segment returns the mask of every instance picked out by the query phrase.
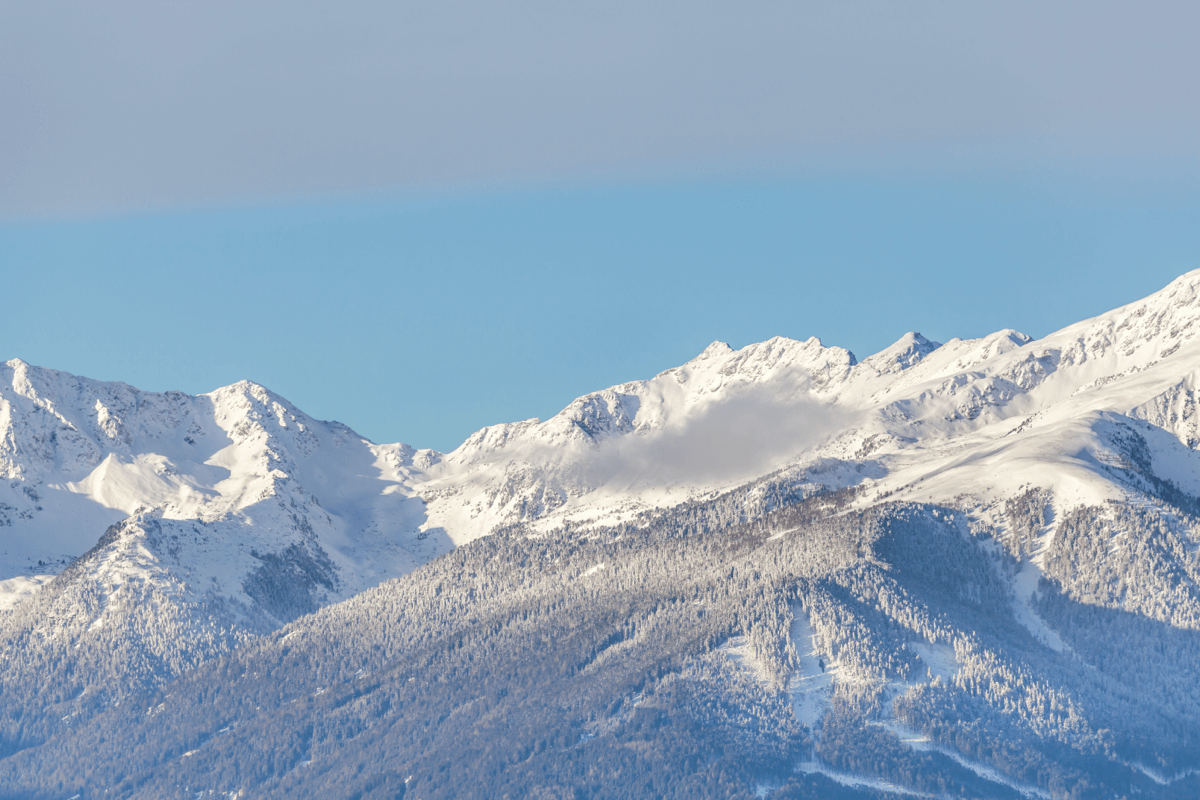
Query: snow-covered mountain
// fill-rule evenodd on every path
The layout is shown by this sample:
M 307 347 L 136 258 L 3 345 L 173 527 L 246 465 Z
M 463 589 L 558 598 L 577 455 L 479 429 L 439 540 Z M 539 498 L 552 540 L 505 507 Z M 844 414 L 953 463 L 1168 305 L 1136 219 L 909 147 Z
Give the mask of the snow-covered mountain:
M 1126 429 L 1146 438 L 1155 470 L 1189 491 L 1200 490 L 1200 462 L 1191 449 L 1199 440 L 1193 387 L 1200 364 L 1200 272 L 1192 272 L 1148 298 L 1036 340 L 1008 329 L 980 339 L 934 343 L 913 332 L 861 363 L 845 349 L 779 338 L 734 351 L 716 342 L 691 362 L 647 380 L 628 383 L 580 398 L 549 421 L 532 420 L 483 429 L 452 453 L 435 460 L 414 490 L 428 502 L 428 526 L 442 527 L 456 544 L 484 535 L 498 524 L 541 519 L 550 526 L 564 519 L 608 521 L 726 489 L 779 470 L 783 479 L 830 488 L 860 483 L 873 491 L 863 496 L 970 504 L 985 512 L 1029 484 L 1051 489 L 1060 508 L 1126 497 L 1126 487 L 1105 466 L 1114 459 L 1112 439 Z
M 843 348 L 778 338 L 735 351 L 718 342 L 681 367 L 579 398 L 556 416 L 484 428 L 449 454 L 370 442 L 341 424 L 317 421 L 261 386 L 244 381 L 202 396 L 142 392 L 124 384 L 93 381 L 11 360 L 0 369 L 0 603 L 13 610 L 39 598 L 6 624 L 51 639 L 87 640 L 116 620 L 127 627 L 154 604 L 171 607 L 186 634 L 157 639 L 150 624 L 134 626 L 152 653 L 178 667 L 207 657 L 213 640 L 223 649 L 331 602 L 342 600 L 507 524 L 528 523 L 539 529 L 619 522 L 769 478 L 798 496 L 856 485 L 860 506 L 886 498 L 956 505 L 1005 532 L 1004 503 L 1033 485 L 1047 492 L 1053 513 L 1128 497 L 1150 487 L 1200 493 L 1195 382 L 1200 365 L 1200 272 L 1192 272 L 1148 298 L 1034 341 L 1012 330 L 939 345 L 914 332 L 862 362 Z M 1027 546 L 1035 557 L 1028 580 L 1035 580 L 1049 541 L 1042 530 Z
M 5 659 L 0 704 L 0 787 L 88 790 L 89 782 L 59 765 L 92 758 L 104 789 L 126 797 L 212 790 L 318 797 L 356 785 L 360 797 L 478 793 L 479 777 L 449 769 L 446 752 L 471 752 L 505 778 L 510 796 L 566 796 L 570 771 L 611 788 L 672 763 L 671 796 L 741 796 L 721 780 L 773 780 L 791 797 L 884 796 L 886 791 L 980 797 L 1195 797 L 1200 784 L 1200 502 L 1200 270 L 1149 297 L 1036 340 L 1012 330 L 939 344 L 913 332 L 863 361 L 841 348 L 780 338 L 736 350 L 717 342 L 683 366 L 579 398 L 556 416 L 483 428 L 450 454 L 369 442 L 341 424 L 314 420 L 265 388 L 244 382 L 204 395 L 154 394 L 11 361 L 0 367 L 0 639 Z M 404 771 L 373 774 L 365 766 L 396 762 Z M 649 776 L 644 796 L 668 796 Z
M 428 455 L 400 446 L 375 446 L 341 424 L 316 421 L 262 387 L 245 381 L 202 396 L 142 392 L 120 383 L 102 383 L 14 361 L 0 366 L 0 560 L 3 570 L 0 601 L 16 612 L 0 622 L 9 643 L 34 653 L 66 647 L 95 651 L 99 684 L 136 674 L 151 683 L 328 603 L 346 598 L 448 550 L 447 539 L 419 532 L 425 509 L 408 487 L 408 473 Z

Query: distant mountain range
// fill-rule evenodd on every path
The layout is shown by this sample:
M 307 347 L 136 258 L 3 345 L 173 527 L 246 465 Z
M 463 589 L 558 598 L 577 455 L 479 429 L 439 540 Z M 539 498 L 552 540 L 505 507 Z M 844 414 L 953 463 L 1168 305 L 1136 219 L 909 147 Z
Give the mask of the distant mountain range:
M 1200 355 L 1200 270 L 1139 301 L 1036 340 L 1012 330 L 939 344 L 913 332 L 862 362 L 842 348 L 778 338 L 735 351 L 717 342 L 683 366 L 579 398 L 555 417 L 483 428 L 451 453 L 372 443 L 340 423 L 316 421 L 268 389 L 246 381 L 200 396 L 148 392 L 11 361 L 0 366 L 0 693 L 0 796 L 23 797 L 380 797 L 1198 797 L 1200 786 L 1200 432 L 1196 395 Z

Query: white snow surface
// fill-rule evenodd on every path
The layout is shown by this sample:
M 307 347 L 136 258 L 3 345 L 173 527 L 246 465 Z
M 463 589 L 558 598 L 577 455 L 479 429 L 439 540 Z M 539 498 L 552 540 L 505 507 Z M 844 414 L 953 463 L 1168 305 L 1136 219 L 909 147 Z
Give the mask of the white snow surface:
M 1129 496 L 1130 488 L 1112 475 L 1115 434 L 1131 426 L 1148 441 L 1154 470 L 1187 491 L 1200 492 L 1200 420 L 1195 401 L 1200 371 L 1200 270 L 1147 298 L 1036 340 L 1012 330 L 938 345 L 913 332 L 861 363 L 846 349 L 779 337 L 735 351 L 719 341 L 683 366 L 581 397 L 547 421 L 533 419 L 484 428 L 447 455 L 399 444 L 375 445 L 340 423 L 317 421 L 263 387 L 246 381 L 202 395 L 143 392 L 124 384 L 90 380 L 12 360 L 0 367 L 0 581 L 55 573 L 96 544 L 108 527 L 126 518 L 156 519 L 173 545 L 116 550 L 98 566 L 110 584 L 153 563 L 195 590 L 248 602 L 242 583 L 267 555 L 300 543 L 328 554 L 338 581 L 322 602 L 344 598 L 512 522 L 525 522 L 545 531 L 562 524 L 608 523 L 737 487 L 767 475 L 816 489 L 861 484 L 860 504 L 886 498 L 956 504 L 1004 528 L 996 509 L 1028 484 L 1049 490 L 1055 512 Z M 1036 586 L 1036 559 L 1022 585 Z
M 804 610 L 794 605 L 790 635 L 799 659 L 799 667 L 791 677 L 788 688 L 795 714 L 798 720 L 811 730 L 816 725 L 828 706 L 829 699 L 836 683 L 847 681 L 847 670 L 828 655 L 820 652 L 814 632 Z
M 141 553 L 139 559 L 121 557 L 100 559 L 93 571 L 106 582 L 121 584 L 126 573 L 164 565 L 202 592 L 211 590 L 245 602 L 241 580 L 261 562 L 254 554 L 278 553 L 297 541 L 313 544 L 325 552 L 338 570 L 338 589 L 329 599 L 346 596 L 409 570 L 450 548 L 447 538 L 420 531 L 426 508 L 410 489 L 414 462 L 428 456 L 401 445 L 374 445 L 339 423 L 316 421 L 261 386 L 246 381 L 195 398 L 177 392 L 147 393 L 122 384 L 93 381 L 13 360 L 0 367 L 0 580 L 55 572 L 96 544 L 109 526 L 126 518 L 155 519 L 173 541 L 171 548 Z
M 0 581 L 0 612 L 10 610 L 18 603 L 33 593 L 54 576 L 50 575 L 34 575 L 32 576 L 20 576 Z

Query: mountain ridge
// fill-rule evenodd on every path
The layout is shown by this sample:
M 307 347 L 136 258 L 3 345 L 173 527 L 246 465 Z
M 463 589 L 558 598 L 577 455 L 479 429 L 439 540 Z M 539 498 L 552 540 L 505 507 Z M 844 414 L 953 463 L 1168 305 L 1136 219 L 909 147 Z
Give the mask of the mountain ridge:
M 149 522 L 173 532 L 165 539 L 141 536 L 156 564 L 195 592 L 286 621 L 292 613 L 276 603 L 271 612 L 248 592 L 270 556 L 303 584 L 297 612 L 342 599 L 507 524 L 607 523 L 729 489 L 777 472 L 801 493 L 859 485 L 896 499 L 948 502 L 965 491 L 976 494 L 982 518 L 997 521 L 992 507 L 1029 478 L 1011 467 L 1027 462 L 1055 497 L 1055 512 L 1125 496 L 1102 465 L 1111 448 L 1103 413 L 1118 413 L 1140 423 L 1162 422 L 1184 449 L 1151 436 L 1147 466 L 1166 458 L 1184 488 L 1200 486 L 1200 474 L 1186 444 L 1196 440 L 1194 391 L 1186 383 L 1200 366 L 1200 271 L 1186 274 L 1156 294 L 1035 340 L 1011 330 L 939 345 L 912 331 L 863 361 L 844 348 L 778 337 L 736 350 L 718 341 L 681 366 L 582 396 L 547 421 L 533 419 L 482 428 L 449 453 L 370 442 L 340 423 L 316 421 L 267 388 L 245 380 L 203 395 L 143 392 L 123 383 L 94 381 L 12 360 L 0 366 L 0 465 L 6 580 L 23 578 L 30 593 L 123 518 L 138 532 Z M 170 537 L 200 543 L 186 558 L 162 549 Z M 999 452 L 1008 453 L 1003 479 L 992 466 Z M 1045 475 L 1047 461 L 1059 464 L 1059 475 Z
M 703 785 L 726 785 L 726 797 L 763 780 L 828 797 L 832 786 L 990 797 L 1121 797 L 1136 792 L 1175 800 L 1198 787 L 1188 771 L 1200 755 L 1200 433 L 1195 398 L 1200 367 L 1200 270 L 1153 295 L 1036 340 L 1012 330 L 938 344 L 913 331 L 862 361 L 843 348 L 779 337 L 736 350 L 718 341 L 685 364 L 580 397 L 546 421 L 532 419 L 480 429 L 449 454 L 369 441 L 339 423 L 316 421 L 273 392 L 246 380 L 204 395 L 145 392 L 11 361 L 0 366 L 0 691 L 21 701 L 0 710 L 0 785 L 55 773 L 67 753 L 85 753 L 104 786 L 124 796 L 163 796 L 167 786 L 213 786 L 200 766 L 253 762 L 241 725 L 258 737 L 282 736 L 278 760 L 219 786 L 317 795 L 342 781 L 396 795 L 404 776 L 361 779 L 360 745 L 408 764 L 428 791 L 452 798 L 472 790 L 439 767 L 439 749 L 475 741 L 472 725 L 484 725 L 502 744 L 476 753 L 528 795 L 522 765 L 570 754 L 622 786 L 621 769 L 650 770 L 656 762 L 696 778 L 675 796 L 703 796 Z M 97 755 L 112 729 L 142 771 L 135 780 Z M 442 718 L 430 749 L 407 734 Z M 722 783 L 698 764 L 719 764 L 743 789 Z M 638 742 L 660 755 L 643 763 L 621 743 Z M 1175 673 L 1145 664 L 1154 652 L 1176 665 Z M 477 724 L 461 708 L 489 708 Z
M 856 419 L 880 413 L 891 418 L 882 424 L 875 420 L 859 445 L 880 453 L 880 441 L 913 438 L 907 418 L 928 428 L 930 415 L 911 411 L 940 405 L 950 436 L 999 414 L 1025 413 L 1031 427 L 1054 413 L 1050 408 L 1023 408 L 1043 381 L 1055 382 L 1063 364 L 1088 375 L 1089 381 L 1074 381 L 1074 393 L 1128 379 L 1194 340 L 1200 271 L 1182 276 L 1156 294 L 1036 340 L 1008 329 L 976 340 L 955 339 L 943 346 L 913 332 L 861 362 L 843 348 L 777 337 L 736 351 L 717 341 L 687 363 L 646 380 L 620 384 L 576 399 L 548 421 L 533 419 L 482 428 L 449 453 L 414 449 L 404 444 L 374 445 L 339 423 L 318 423 L 338 441 L 360 441 L 376 458 L 360 469 L 392 484 L 396 492 L 426 499 L 427 517 L 410 536 L 448 534 L 451 541 L 468 541 L 516 519 L 568 511 L 602 486 L 587 458 L 571 451 L 583 445 L 597 452 L 616 439 L 668 437 L 722 402 L 771 384 L 775 396 L 745 400 L 752 411 L 806 402 L 804 410 L 817 417 L 831 410 Z M 97 382 L 14 360 L 4 364 L 6 396 L 0 407 L 0 472 L 22 489 L 0 511 L 8 517 L 36 518 L 38 502 L 19 495 L 40 485 L 93 499 L 88 526 L 97 531 L 142 508 L 162 507 L 167 518 L 210 517 L 237 510 L 243 499 L 270 490 L 247 479 L 269 480 L 277 458 L 281 472 L 293 478 L 313 452 L 315 421 L 266 388 L 245 380 L 193 398 L 176 392 L 146 393 L 119 382 Z M 239 480 L 200 474 L 225 469 L 216 450 L 181 471 L 176 462 L 190 461 L 178 442 L 209 435 L 244 437 L 272 415 L 276 420 L 272 435 L 289 439 L 285 448 L 265 442 Z M 35 558 L 60 565 L 95 542 L 84 537 Z M 175 435 L 174 453 L 147 455 L 134 465 L 132 424 L 141 440 L 162 450 Z M 1178 400 L 1160 398 L 1170 385 L 1126 408 L 1106 408 L 1126 413 L 1145 404 L 1188 405 L 1186 387 Z M 794 448 L 771 463 L 749 465 L 734 481 L 771 471 L 799 455 Z M 456 510 L 448 498 L 465 493 L 492 497 L 488 505 Z M 1165 339 L 1157 358 L 1121 365 L 1153 339 Z M 1088 370 L 1087 361 L 1108 360 L 1124 342 L 1113 369 Z M 1171 424 L 1191 424 L 1192 412 L 1179 407 Z M 216 422 L 216 415 L 238 418 L 228 432 Z M 847 455 L 844 447 L 812 454 L 814 458 Z M 44 481 L 46 469 L 77 480 Z M 309 483 L 328 483 L 318 469 L 306 477 Z M 59 424 L 33 419 L 39 409 Z M 71 395 L 88 397 L 79 408 L 69 402 Z M 562 468 L 546 473 L 544 464 L 558 460 Z M 0 579 L 16 577 L 12 563 Z M 1134 414 L 1162 416 L 1148 407 Z M 633 454 L 633 462 L 661 454 Z M 37 574 L 27 560 L 23 574 Z

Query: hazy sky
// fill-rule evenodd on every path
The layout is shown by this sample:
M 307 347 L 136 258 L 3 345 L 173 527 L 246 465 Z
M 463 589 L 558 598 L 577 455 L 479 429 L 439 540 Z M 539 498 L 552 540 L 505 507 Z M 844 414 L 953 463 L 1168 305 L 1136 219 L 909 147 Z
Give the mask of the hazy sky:
M 1200 4 L 1193 2 L 1020 2 L 774 2 L 541 2 L 257 1 L 57 0 L 0 3 L 0 215 L 29 216 L 312 198 L 413 188 L 757 174 L 822 166 L 891 167 L 899 161 L 960 165 L 1058 160 L 1078 157 L 1195 159 L 1200 127 Z
M 341 419 L 373 439 L 450 449 L 481 425 L 553 413 L 579 394 L 676 366 L 719 338 L 739 347 L 775 335 L 821 338 L 866 356 L 914 328 L 937 340 L 1014 327 L 1036 336 L 1154 291 L 1200 263 L 1200 4 L 1139 2 L 535 3 L 84 2 L 0 3 L 0 355 L 156 390 L 207 391 L 246 377 L 264 383 L 318 417 Z

